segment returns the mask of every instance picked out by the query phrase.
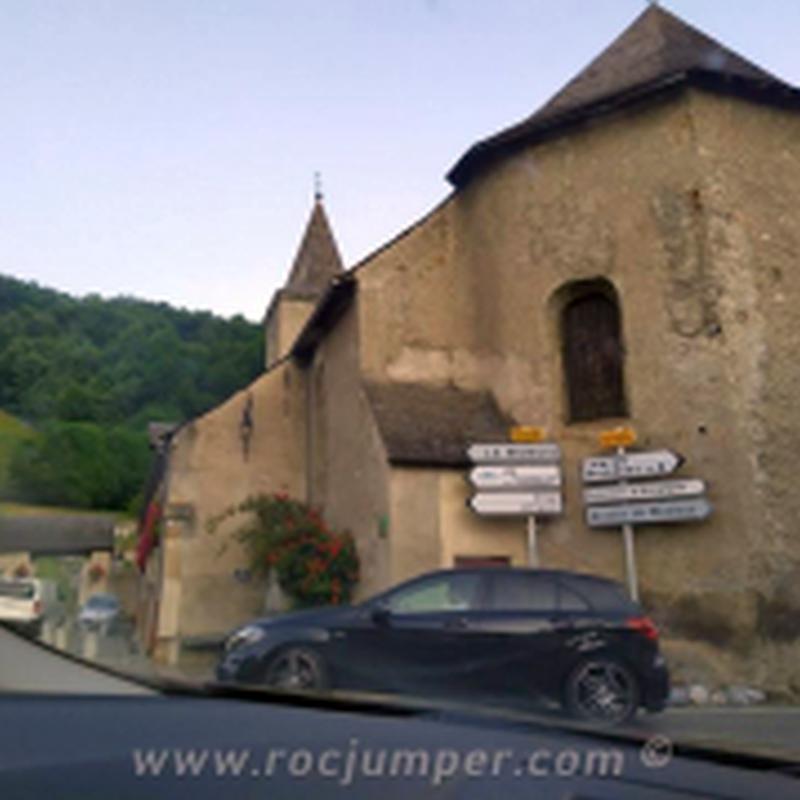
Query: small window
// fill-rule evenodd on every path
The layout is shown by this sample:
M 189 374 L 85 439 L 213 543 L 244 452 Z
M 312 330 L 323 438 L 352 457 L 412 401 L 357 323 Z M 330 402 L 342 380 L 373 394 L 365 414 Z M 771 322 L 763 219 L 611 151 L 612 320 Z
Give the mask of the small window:
M 481 575 L 464 573 L 460 574 L 434 576 L 399 590 L 387 598 L 387 606 L 392 613 L 401 614 L 436 613 L 453 611 L 476 610 L 480 603 Z
M 550 612 L 556 611 L 556 587 L 554 581 L 548 578 L 529 575 L 496 575 L 493 579 L 493 599 L 492 606 L 493 610 L 502 611 Z
M 624 391 L 624 350 L 621 338 L 620 313 L 612 287 L 604 282 L 591 282 L 584 292 L 576 286 L 576 295 L 565 305 L 562 315 L 562 343 L 569 421 L 582 421 L 627 415 Z

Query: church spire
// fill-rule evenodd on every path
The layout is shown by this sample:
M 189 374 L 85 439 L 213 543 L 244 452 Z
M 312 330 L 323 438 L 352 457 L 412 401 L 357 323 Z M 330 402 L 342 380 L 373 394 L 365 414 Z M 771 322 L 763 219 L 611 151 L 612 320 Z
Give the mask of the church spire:
M 324 208 L 321 179 L 318 171 L 314 177 L 314 202 L 311 215 L 293 263 L 288 280 L 284 288 L 291 293 L 306 295 L 318 295 L 322 293 L 333 278 L 343 271 L 343 265 L 335 239 Z

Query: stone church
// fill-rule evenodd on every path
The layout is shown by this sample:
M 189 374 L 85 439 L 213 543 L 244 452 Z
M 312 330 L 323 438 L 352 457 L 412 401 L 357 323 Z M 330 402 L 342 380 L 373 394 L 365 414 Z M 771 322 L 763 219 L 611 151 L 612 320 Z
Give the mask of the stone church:
M 353 532 L 363 566 L 359 598 L 428 569 L 486 560 L 517 565 L 528 562 L 525 520 L 478 517 L 468 508 L 467 447 L 471 442 L 506 441 L 510 425 L 540 425 L 563 450 L 564 514 L 541 521 L 539 537 L 541 564 L 625 578 L 620 530 L 591 530 L 585 522 L 579 470 L 582 459 L 599 453 L 598 433 L 623 423 L 635 429 L 641 449 L 672 448 L 687 459 L 679 473 L 705 479 L 715 513 L 703 522 L 648 527 L 637 532 L 636 549 L 642 598 L 671 636 L 746 655 L 764 641 L 789 654 L 800 632 L 800 493 L 796 488 L 800 433 L 800 119 L 800 92 L 653 4 L 583 71 L 530 117 L 471 147 L 446 174 L 452 190 L 436 208 L 356 265 L 344 269 L 322 201 L 318 196 L 288 280 L 270 302 L 265 318 L 266 362 L 262 377 L 210 412 L 181 426 L 164 445 L 163 534 L 143 577 L 155 654 L 172 661 L 192 638 L 222 632 L 263 610 L 264 587 L 242 578 L 243 552 L 234 546 L 222 553 L 205 528 L 209 518 L 253 493 L 283 491 L 319 507 L 332 526 Z

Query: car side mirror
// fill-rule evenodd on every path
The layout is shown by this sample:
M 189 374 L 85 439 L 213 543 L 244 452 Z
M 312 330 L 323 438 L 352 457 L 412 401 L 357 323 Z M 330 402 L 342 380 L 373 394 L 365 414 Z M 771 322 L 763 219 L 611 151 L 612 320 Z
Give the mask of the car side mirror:
M 377 606 L 370 611 L 370 618 L 376 626 L 386 626 L 390 623 L 391 614 L 390 610 L 384 606 Z

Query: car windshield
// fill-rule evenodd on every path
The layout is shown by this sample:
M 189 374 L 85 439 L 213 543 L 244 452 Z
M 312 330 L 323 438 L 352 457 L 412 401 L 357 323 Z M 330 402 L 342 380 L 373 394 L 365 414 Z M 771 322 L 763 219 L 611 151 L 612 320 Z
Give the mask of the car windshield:
M 86 607 L 102 609 L 108 609 L 117 608 L 118 602 L 114 597 L 106 595 L 96 595 L 89 598 L 86 604 Z
M 19 599 L 30 599 L 34 597 L 35 591 L 34 585 L 28 582 L 20 581 L 0 581 L 0 597 Z
M 800 2 L 546 1 L 360 0 L 0 3 L 3 30 L 0 225 L 0 648 L 25 678 L 51 674 L 32 661 L 63 653 L 68 673 L 80 664 L 168 684 L 190 685 L 263 702 L 340 702 L 346 697 L 543 720 L 547 729 L 596 728 L 800 761 L 800 361 Z M 0 656 L 0 690 L 16 690 Z

